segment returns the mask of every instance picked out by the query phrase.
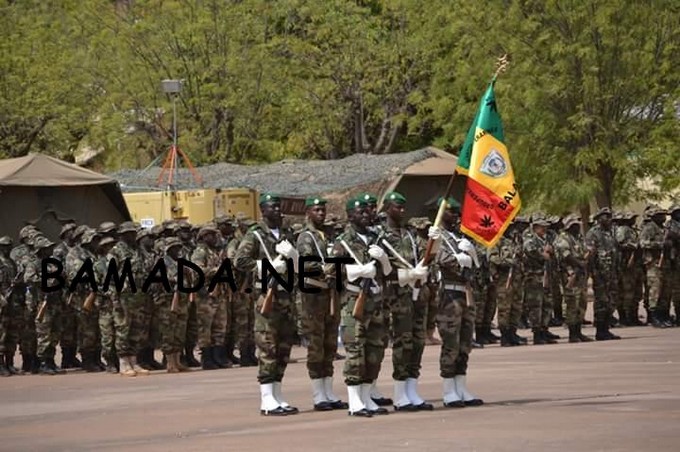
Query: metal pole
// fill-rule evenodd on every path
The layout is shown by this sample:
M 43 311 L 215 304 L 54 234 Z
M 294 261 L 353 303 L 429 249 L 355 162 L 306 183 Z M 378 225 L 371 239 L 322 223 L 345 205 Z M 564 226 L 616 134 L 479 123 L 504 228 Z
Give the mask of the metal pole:
M 177 117 L 176 112 L 177 94 L 175 94 L 173 102 L 173 148 L 172 152 L 176 164 L 177 146 Z M 177 166 L 175 163 L 174 170 L 174 178 L 177 182 Z

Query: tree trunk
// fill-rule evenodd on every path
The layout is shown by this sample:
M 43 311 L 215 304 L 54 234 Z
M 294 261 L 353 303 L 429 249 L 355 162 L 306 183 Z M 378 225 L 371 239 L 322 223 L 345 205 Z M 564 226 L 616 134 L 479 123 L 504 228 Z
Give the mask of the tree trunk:
M 613 197 L 613 187 L 616 171 L 609 163 L 600 161 L 595 175 L 600 183 L 600 188 L 596 194 L 596 200 L 599 207 L 612 207 Z

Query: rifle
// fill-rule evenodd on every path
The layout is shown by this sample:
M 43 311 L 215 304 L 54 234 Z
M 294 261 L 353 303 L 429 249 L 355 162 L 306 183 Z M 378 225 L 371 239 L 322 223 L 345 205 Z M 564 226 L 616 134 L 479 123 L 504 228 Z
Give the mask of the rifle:
M 665 233 L 661 250 L 661 254 L 658 262 L 657 263 L 657 267 L 660 268 L 663 266 L 665 257 L 665 251 L 664 246 L 665 248 L 665 242 L 668 240 L 670 229 L 667 228 Z
M 636 251 L 636 249 L 631 250 L 631 254 L 627 262 L 627 268 L 631 268 L 634 262 L 635 255 Z
M 176 290 L 175 291 L 173 295 L 171 306 L 171 312 L 176 312 L 179 306 L 180 291 Z
M 268 284 L 268 289 L 262 306 L 259 312 L 263 315 L 267 314 L 271 312 L 273 308 L 274 294 L 274 289 L 276 282 L 275 277 L 270 277 Z
M 92 291 L 94 292 L 90 292 L 84 301 L 83 306 L 83 310 L 89 312 L 92 308 L 94 304 L 94 302 L 96 298 L 96 292 Z
M 336 307 L 337 301 L 337 293 L 335 289 L 334 288 L 330 288 L 330 317 L 334 317 L 337 311 L 337 305 Z
M 38 322 L 42 322 L 44 318 L 46 312 L 47 304 L 47 298 L 45 297 L 41 303 L 38 310 L 36 317 L 36 321 Z
M 361 285 L 361 291 L 358 296 L 353 310 L 352 315 L 355 319 L 360 321 L 363 320 L 365 305 L 365 301 L 368 294 L 372 285 L 372 280 L 368 278 L 363 278 Z

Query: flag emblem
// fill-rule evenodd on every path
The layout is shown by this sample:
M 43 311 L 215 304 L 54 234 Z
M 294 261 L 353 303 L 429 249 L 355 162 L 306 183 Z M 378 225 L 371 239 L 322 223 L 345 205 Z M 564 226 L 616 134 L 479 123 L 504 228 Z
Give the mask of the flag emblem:
M 480 172 L 487 175 L 491 177 L 497 178 L 505 176 L 507 172 L 507 164 L 505 160 L 499 151 L 495 149 L 491 149 L 489 153 L 484 159 L 480 168 Z

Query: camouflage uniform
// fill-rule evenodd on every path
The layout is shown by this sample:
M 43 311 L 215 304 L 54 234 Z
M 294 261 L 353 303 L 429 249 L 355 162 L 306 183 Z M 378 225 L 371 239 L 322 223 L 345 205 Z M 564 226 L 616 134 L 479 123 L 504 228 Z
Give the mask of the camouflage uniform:
M 159 325 L 161 342 L 160 347 L 165 356 L 173 355 L 181 353 L 184 348 L 188 318 L 188 295 L 176 291 L 178 280 L 178 266 L 176 261 L 171 257 L 167 255 L 163 258 L 167 271 L 167 275 L 170 286 L 173 290 L 170 293 L 161 288 L 157 289 L 157 295 L 155 298 L 156 307 L 159 317 Z M 165 247 L 166 251 L 173 247 L 181 247 L 181 241 L 171 238 L 165 241 Z M 178 294 L 176 305 L 173 310 L 173 298 Z
M 141 346 L 141 350 L 137 355 L 137 360 L 141 367 L 147 370 L 158 370 L 163 369 L 163 366 L 155 360 L 154 352 L 160 341 L 160 321 L 159 314 L 156 309 L 155 290 L 150 290 L 145 296 L 145 309 L 148 315 L 144 320 L 146 322 L 144 328 L 148 330 L 145 341 Z M 140 229 L 137 234 L 137 240 L 143 267 L 145 270 L 145 275 L 149 275 L 158 259 L 163 259 L 163 252 L 157 253 L 154 249 L 155 242 L 153 241 L 155 237 L 154 233 L 148 229 Z M 149 242 L 144 238 L 150 237 Z
M 549 301 L 551 293 L 550 278 L 550 260 L 543 255 L 547 242 L 547 237 L 541 237 L 533 231 L 524 237 L 523 246 L 524 290 L 529 312 L 529 318 L 534 334 L 534 344 L 554 343 L 553 338 L 546 334 L 550 319 L 553 313 L 552 306 Z M 540 219 L 534 219 L 533 224 L 548 226 L 547 221 Z
M 3 277 L 3 283 L 0 289 L 0 304 L 6 303 L 0 315 L 0 321 L 4 321 L 5 337 L 3 341 L 5 349 L 5 363 L 9 373 L 17 373 L 18 371 L 14 366 L 14 357 L 23 329 L 25 305 L 24 301 L 25 291 L 25 286 L 23 282 L 23 269 L 19 268 L 16 264 L 9 256 L 9 252 L 12 241 L 7 235 L 0 239 L 0 267 Z
M 618 337 L 609 332 L 609 324 L 615 301 L 618 297 L 617 276 L 616 270 L 619 260 L 616 241 L 611 230 L 608 230 L 600 224 L 595 224 L 586 235 L 586 243 L 589 253 L 589 262 L 593 284 L 593 289 L 595 301 L 594 314 L 597 331 L 596 340 L 618 339 Z M 609 208 L 601 208 L 594 217 L 595 221 L 604 216 L 612 216 Z
M 495 283 L 498 311 L 498 325 L 501 332 L 501 346 L 513 346 L 522 344 L 515 335 L 521 314 L 522 306 L 521 288 L 518 284 L 518 279 L 521 283 L 521 245 L 516 234 L 510 229 L 488 253 L 491 277 Z
M 497 286 L 496 281 L 491 278 L 489 263 L 486 254 L 486 249 L 479 245 L 476 245 L 476 250 L 480 264 L 479 268 L 474 269 L 473 274 L 472 286 L 476 312 L 475 323 L 475 339 L 477 343 L 482 345 L 494 343 L 497 343 L 499 338 L 492 333 L 491 328 L 491 324 L 497 308 Z
M 620 304 L 618 307 L 620 322 L 625 325 L 641 325 L 638 318 L 638 304 L 642 297 L 640 278 L 644 275 L 639 270 L 642 265 L 642 254 L 638 249 L 638 244 L 639 240 L 638 233 L 631 225 L 621 224 L 615 230 L 615 238 L 619 246 L 621 257 L 619 264 L 619 274 L 626 276 L 619 278 L 619 292 L 621 296 L 619 300 Z
M 676 326 L 680 326 L 680 204 L 675 204 L 670 208 L 671 218 L 667 226 L 669 238 L 672 244 L 670 250 L 668 250 L 669 254 L 670 269 L 669 276 L 670 285 L 669 290 L 674 308 L 675 314 L 675 322 Z
M 640 234 L 640 247 L 643 251 L 643 256 L 646 274 L 646 279 L 649 295 L 649 299 L 650 315 L 653 326 L 659 326 L 664 327 L 669 326 L 667 315 L 669 308 L 669 299 L 663 291 L 664 287 L 664 277 L 669 274 L 671 266 L 671 261 L 664 256 L 663 263 L 661 258 L 666 243 L 666 235 L 663 227 L 651 219 L 657 215 L 665 215 L 665 212 L 655 206 L 647 210 L 646 215 L 650 221 L 645 223 Z
M 195 360 L 194 353 L 198 339 L 199 324 L 198 319 L 197 304 L 193 302 L 194 296 L 190 295 L 188 309 L 188 319 L 186 329 L 185 348 L 184 353 L 181 357 L 181 360 L 191 367 L 197 367 L 201 364 Z M 177 234 L 182 242 L 182 249 L 181 256 L 186 259 L 190 258 L 195 248 L 195 244 L 190 236 L 191 225 L 185 221 L 178 222 Z
M 549 264 L 550 268 L 550 274 L 554 276 L 550 279 L 550 296 L 548 298 L 552 312 L 551 326 L 561 326 L 564 320 L 563 311 L 563 299 L 560 280 L 558 276 L 562 272 L 559 261 L 554 255 Z M 556 240 L 560 232 L 561 219 L 554 216 L 550 218 L 550 228 L 546 231 L 547 243 L 554 248 Z
M 569 216 L 565 220 L 565 229 L 559 235 L 554 244 L 556 257 L 560 263 L 559 267 L 562 271 L 559 279 L 561 283 L 564 298 L 566 305 L 566 320 L 570 333 L 570 342 L 579 342 L 591 340 L 581 334 L 582 321 L 587 305 L 587 276 L 586 272 L 587 266 L 586 246 L 580 234 L 574 235 L 566 230 L 572 226 L 581 223 L 574 217 Z
M 221 283 L 215 288 L 214 292 L 208 294 L 208 285 L 220 266 L 221 260 L 219 250 L 200 240 L 206 234 L 212 233 L 217 237 L 220 233 L 215 227 L 202 227 L 199 233 L 199 242 L 191 257 L 191 261 L 200 267 L 206 279 L 206 283 L 196 295 L 196 299 L 198 319 L 198 345 L 201 350 L 201 364 L 204 369 L 214 369 L 220 367 L 231 367 L 231 363 L 227 363 L 227 353 L 225 342 L 228 322 L 227 305 L 227 300 L 229 296 L 228 287 Z
M 237 291 L 231 294 L 232 301 L 231 304 L 231 324 L 235 342 L 239 349 L 239 362 L 242 367 L 257 365 L 257 359 L 255 356 L 255 348 L 254 329 L 255 313 L 254 308 L 257 295 L 252 292 L 248 293 L 245 289 L 254 287 L 253 273 L 249 272 L 242 272 L 234 268 L 234 276 L 238 289 Z M 228 243 L 226 249 L 226 256 L 232 263 L 235 262 L 236 252 L 244 236 L 238 229 L 232 238 Z
M 12 288 L 16 274 L 16 269 L 12 261 L 4 254 L 0 253 L 0 376 L 6 376 L 11 375 L 8 362 L 10 361 L 10 352 L 13 358 L 14 351 L 10 345 L 10 325 L 12 313 L 12 308 L 10 301 Z M 0 246 L 11 245 L 11 240 L 6 235 L 0 239 Z
M 259 369 L 257 378 L 260 384 L 281 383 L 290 357 L 291 350 L 295 336 L 295 320 L 293 316 L 293 301 L 290 294 L 277 284 L 276 286 L 272 312 L 265 314 L 261 314 L 261 309 L 265 299 L 266 289 L 261 290 L 255 306 L 255 342 L 258 352 Z M 274 259 L 277 255 L 275 248 L 276 244 L 286 238 L 284 231 L 280 229 L 280 239 L 275 236 L 266 223 L 261 222 L 250 228 L 239 245 L 235 258 L 235 268 L 244 273 L 252 273 L 257 274 L 258 269 L 257 262 L 263 259 Z M 264 243 L 266 250 L 261 246 L 260 238 Z
M 81 283 L 76 287 L 75 291 L 67 295 L 68 303 L 77 315 L 78 327 L 78 349 L 83 360 L 82 367 L 89 372 L 100 371 L 99 364 L 100 343 L 99 330 L 99 310 L 95 303 L 89 310 L 84 308 L 84 303 L 92 290 L 86 283 Z M 96 256 L 82 245 L 94 241 L 96 233 L 93 229 L 82 234 L 81 245 L 76 245 L 70 248 L 65 259 L 65 272 L 69 282 L 74 279 L 85 262 L 89 260 L 94 264 Z
M 65 369 L 81 367 L 81 363 L 76 363 L 76 353 L 78 346 L 78 311 L 73 304 L 73 296 L 72 298 L 65 288 L 62 292 L 63 301 L 61 302 L 62 308 L 60 319 L 61 327 L 61 336 L 59 341 L 62 353 L 62 360 L 61 367 Z M 65 239 L 54 248 L 53 257 L 58 258 L 66 268 L 66 261 L 69 251 L 77 245 L 75 244 L 69 244 Z M 60 238 L 64 239 L 66 234 L 71 234 L 75 226 L 72 222 L 62 227 Z

